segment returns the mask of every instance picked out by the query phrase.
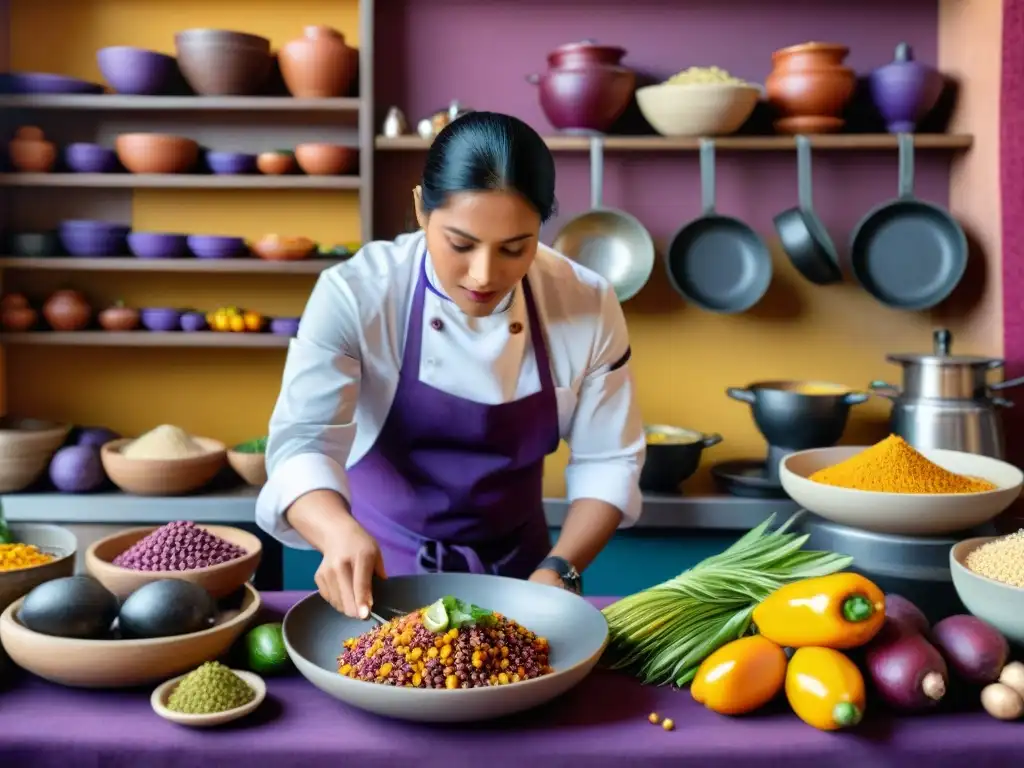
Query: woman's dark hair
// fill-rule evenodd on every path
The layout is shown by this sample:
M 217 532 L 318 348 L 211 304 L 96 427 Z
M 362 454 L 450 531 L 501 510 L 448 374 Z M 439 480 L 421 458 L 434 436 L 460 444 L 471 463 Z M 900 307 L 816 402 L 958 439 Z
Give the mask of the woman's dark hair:
M 517 192 L 535 208 L 544 223 L 555 213 L 555 167 L 552 155 L 542 138 L 523 121 L 505 114 L 478 111 L 467 113 L 453 121 L 441 131 L 431 144 L 424 168 L 422 183 L 422 202 L 425 214 L 444 206 L 450 194 L 469 191 L 508 190 Z

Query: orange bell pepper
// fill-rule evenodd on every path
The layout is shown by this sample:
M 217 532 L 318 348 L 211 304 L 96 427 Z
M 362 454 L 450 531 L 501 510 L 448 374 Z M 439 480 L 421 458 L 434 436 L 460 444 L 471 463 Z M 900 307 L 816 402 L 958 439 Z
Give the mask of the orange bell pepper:
M 806 647 L 796 650 L 789 662 L 785 683 L 786 697 L 794 713 L 807 724 L 820 730 L 831 731 L 856 725 L 862 719 L 866 704 L 865 684 L 862 674 L 855 664 L 840 651 L 827 648 Z
M 690 688 L 693 699 L 716 713 L 728 715 L 740 715 L 756 710 L 768 703 L 782 690 L 786 676 L 787 660 L 785 653 L 781 647 L 762 636 L 750 636 L 738 639 L 723 646 L 710 655 L 699 667 Z
M 885 619 L 884 594 L 878 586 L 863 576 L 849 571 L 795 582 L 779 588 L 755 608 L 752 617 L 760 634 L 783 647 L 798 648 L 819 646 L 836 649 L 856 648 L 869 642 L 881 629 Z
M 242 316 L 245 331 L 256 332 L 262 330 L 264 320 L 261 314 L 251 311 L 246 311 Z

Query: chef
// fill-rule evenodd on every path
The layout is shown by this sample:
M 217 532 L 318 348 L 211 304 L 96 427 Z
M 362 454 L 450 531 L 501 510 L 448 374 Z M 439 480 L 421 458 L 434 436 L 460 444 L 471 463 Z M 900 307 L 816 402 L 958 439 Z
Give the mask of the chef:
M 580 590 L 581 574 L 619 528 L 636 521 L 642 504 L 637 481 L 645 455 L 644 433 L 629 366 L 630 348 L 622 309 L 607 281 L 539 243 L 540 226 L 555 213 L 555 166 L 544 140 L 521 120 L 501 114 L 474 111 L 450 123 L 432 143 L 414 200 L 420 231 L 391 241 L 367 243 L 353 258 L 324 272 L 314 288 L 288 352 L 279 398 L 271 416 L 266 459 L 269 477 L 257 500 L 256 519 L 260 527 L 290 547 L 318 549 L 323 558 L 314 578 L 321 595 L 340 612 L 365 619 L 372 606 L 372 577 L 443 571 L 497 574 Z M 563 438 L 572 450 L 565 476 L 570 510 L 553 547 L 542 505 L 543 462 Z

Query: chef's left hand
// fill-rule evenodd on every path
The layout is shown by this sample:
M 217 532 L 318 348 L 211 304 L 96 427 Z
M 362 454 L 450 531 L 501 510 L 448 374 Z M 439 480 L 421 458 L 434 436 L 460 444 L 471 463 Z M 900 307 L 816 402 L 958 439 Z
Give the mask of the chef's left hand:
M 532 582 L 543 584 L 564 589 L 565 585 L 560 576 L 554 571 L 546 568 L 535 570 L 529 579 Z

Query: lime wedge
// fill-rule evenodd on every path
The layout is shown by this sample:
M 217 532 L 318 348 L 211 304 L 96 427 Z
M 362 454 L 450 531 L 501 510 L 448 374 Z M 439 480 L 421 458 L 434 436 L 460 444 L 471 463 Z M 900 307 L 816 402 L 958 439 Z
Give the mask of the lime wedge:
M 423 625 L 428 631 L 435 632 L 444 632 L 449 627 L 449 620 L 443 600 L 439 600 L 432 604 L 424 611 L 423 618 Z

